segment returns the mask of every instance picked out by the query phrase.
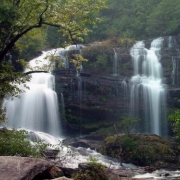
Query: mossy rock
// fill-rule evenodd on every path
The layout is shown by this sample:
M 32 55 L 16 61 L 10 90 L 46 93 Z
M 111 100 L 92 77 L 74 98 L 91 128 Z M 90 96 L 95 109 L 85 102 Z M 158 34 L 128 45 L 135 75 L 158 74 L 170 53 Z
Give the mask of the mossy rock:
M 178 151 L 177 146 L 173 145 L 172 142 L 171 142 L 156 135 L 147 135 L 143 134 L 139 135 L 131 134 L 133 135 L 123 135 L 116 137 L 118 136 L 110 136 L 106 138 L 103 145 L 99 150 L 102 154 L 110 156 L 114 158 L 116 158 L 127 163 L 132 163 L 140 166 L 144 166 L 155 165 L 157 161 L 161 161 L 165 163 L 174 163 L 174 164 L 178 163 Z
M 73 179 L 76 180 L 108 180 L 108 177 L 106 171 L 106 167 L 99 163 L 95 162 L 90 162 L 90 163 L 82 165 L 83 164 L 79 165 L 79 172 L 78 172 L 74 174 L 73 175 Z

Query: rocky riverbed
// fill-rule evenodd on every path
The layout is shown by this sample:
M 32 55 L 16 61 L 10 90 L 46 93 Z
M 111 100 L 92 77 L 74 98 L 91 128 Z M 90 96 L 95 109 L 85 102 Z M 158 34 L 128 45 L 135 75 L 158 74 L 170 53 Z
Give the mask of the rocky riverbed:
M 64 180 L 73 179 L 72 176 L 74 173 L 81 172 L 85 169 L 86 169 L 90 168 L 88 164 L 87 163 L 83 163 L 79 164 L 78 168 L 72 169 L 74 168 L 67 168 L 63 167 L 61 163 L 58 161 L 51 160 L 51 161 L 43 159 L 36 158 L 22 157 L 12 156 L 14 157 L 6 156 L 1 156 L 0 159 L 0 180 L 50 180 L 48 179 Z M 179 179 L 180 177 L 180 171 L 176 171 L 158 170 L 154 171 L 155 170 L 149 167 L 137 168 L 133 169 L 123 167 L 119 169 L 114 169 L 106 168 L 104 172 L 108 177 L 109 180 L 135 180 L 139 179 L 143 180 L 160 179 L 164 180 L 166 179 L 170 180 L 171 179 Z M 152 171 L 150 174 L 149 171 Z

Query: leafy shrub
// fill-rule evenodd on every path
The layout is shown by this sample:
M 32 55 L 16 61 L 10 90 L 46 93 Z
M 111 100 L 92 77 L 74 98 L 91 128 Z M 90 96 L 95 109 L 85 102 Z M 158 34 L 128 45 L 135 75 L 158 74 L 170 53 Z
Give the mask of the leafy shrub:
M 8 130 L 5 128 L 4 128 L 0 130 L 0 155 L 3 156 L 12 156 L 17 155 L 25 157 L 28 156 L 36 157 L 40 157 L 41 156 L 41 152 L 45 149 L 47 145 L 42 142 L 41 141 L 32 146 L 28 140 L 27 141 L 28 132 L 24 130 L 18 130 L 20 131 L 14 130 Z
M 119 41 L 119 45 L 122 47 L 131 47 L 135 42 L 135 40 L 134 39 L 126 38 L 120 38 Z
M 139 120 L 140 119 L 135 118 L 131 116 L 123 116 L 122 119 L 118 124 L 119 127 L 122 128 L 125 134 L 129 135 L 134 127 L 136 126 Z
M 171 122 L 172 126 L 176 141 L 177 141 L 179 149 L 180 147 L 180 142 L 179 144 L 180 140 L 180 110 L 178 109 L 177 109 L 169 115 L 169 119 Z
M 95 45 L 85 48 L 84 48 L 82 53 L 84 58 L 88 59 L 88 62 L 83 65 L 84 69 L 86 69 L 86 71 L 89 71 L 98 74 L 105 74 L 112 73 L 113 55 L 113 49 L 110 45 L 106 44 L 97 44 L 99 45 Z
M 115 136 L 110 136 L 105 139 L 105 144 L 99 149 L 102 154 L 110 156 L 114 158 L 117 158 L 126 162 L 127 163 L 129 162 L 137 165 L 142 166 L 152 165 L 159 161 L 163 161 L 167 163 L 176 163 L 178 160 L 178 153 L 177 148 L 166 140 L 161 138 L 161 137 L 154 135 L 139 135 L 131 134 L 127 135 Z
M 88 163 L 86 168 L 81 169 L 80 172 L 77 173 L 73 175 L 73 179 L 76 180 L 108 180 L 108 178 L 105 171 L 105 166 L 102 165 L 102 164 L 95 162 L 92 162 Z

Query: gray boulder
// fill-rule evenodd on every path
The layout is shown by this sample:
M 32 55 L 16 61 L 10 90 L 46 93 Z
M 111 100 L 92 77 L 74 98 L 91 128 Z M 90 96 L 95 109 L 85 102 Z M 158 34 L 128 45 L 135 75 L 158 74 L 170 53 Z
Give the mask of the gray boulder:
M 47 177 L 50 169 L 55 165 L 53 163 L 42 159 L 26 157 L 8 156 L 0 156 L 0 180 L 29 180 L 33 179 L 38 176 L 39 177 Z

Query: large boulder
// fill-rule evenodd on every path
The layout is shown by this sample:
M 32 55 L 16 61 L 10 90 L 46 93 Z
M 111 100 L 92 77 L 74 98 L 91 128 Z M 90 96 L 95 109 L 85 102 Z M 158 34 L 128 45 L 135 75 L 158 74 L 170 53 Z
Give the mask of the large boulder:
M 104 137 L 98 136 L 83 136 L 85 137 L 73 138 L 68 138 L 63 140 L 63 143 L 69 146 L 73 147 L 78 148 L 78 147 L 89 148 L 93 150 L 95 150 L 99 148 L 103 143 Z
M 48 178 L 49 171 L 54 165 L 54 164 L 46 160 L 35 158 L 25 157 L 7 156 L 0 156 L 0 180 L 9 180 L 7 179 L 16 180 L 30 180 L 34 179 L 34 180 L 38 178 L 39 180 L 44 178 Z

